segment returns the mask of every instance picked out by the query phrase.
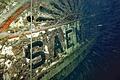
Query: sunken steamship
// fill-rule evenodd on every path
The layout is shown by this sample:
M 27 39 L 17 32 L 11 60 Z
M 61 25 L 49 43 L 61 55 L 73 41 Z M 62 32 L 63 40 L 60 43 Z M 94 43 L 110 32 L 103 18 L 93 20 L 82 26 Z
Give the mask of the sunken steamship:
M 81 4 L 85 1 L 79 0 L 30 0 L 2 0 L 4 1 L 0 1 L 0 5 L 4 6 L 1 8 L 0 15 L 0 80 L 62 80 L 73 71 L 76 66 L 83 60 L 93 43 L 97 34 L 97 28 L 93 26 L 94 27 L 89 27 L 90 24 L 84 24 L 84 19 L 88 18 L 82 13 Z M 90 16 L 92 17 L 96 16 L 94 14 Z

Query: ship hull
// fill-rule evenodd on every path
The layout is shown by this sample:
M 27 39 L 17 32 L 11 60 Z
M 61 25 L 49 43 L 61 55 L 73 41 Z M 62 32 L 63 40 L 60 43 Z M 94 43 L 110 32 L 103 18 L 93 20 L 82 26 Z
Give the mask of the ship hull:
M 40 79 L 41 80 L 63 80 L 77 67 L 79 63 L 83 61 L 83 60 L 87 55 L 87 54 L 90 50 L 95 41 L 95 38 L 93 39 L 88 42 L 84 43 L 84 46 L 80 45 L 79 44 L 74 47 L 76 49 L 71 53 L 70 54 L 70 55 L 64 59 L 62 61 L 61 59 L 61 64 L 54 66 L 56 68 L 54 68 L 48 73 L 44 75 L 41 79 L 38 77 L 38 80 Z

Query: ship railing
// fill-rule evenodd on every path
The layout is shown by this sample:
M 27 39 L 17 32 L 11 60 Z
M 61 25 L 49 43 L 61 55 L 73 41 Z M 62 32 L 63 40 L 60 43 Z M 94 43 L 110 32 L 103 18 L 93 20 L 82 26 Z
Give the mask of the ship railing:
M 26 31 L 24 32 L 19 32 L 15 33 L 1 32 L 0 35 L 1 35 L 0 40 L 5 40 L 3 38 L 11 39 L 14 38 L 20 37 L 22 34 L 24 38 L 24 34 L 25 36 L 31 34 L 31 32 L 31 31 Z M 51 26 L 45 27 L 39 27 L 41 28 L 33 31 L 32 32 L 33 33 L 35 33 L 44 31 L 48 30 L 49 32 L 49 29 L 57 29 L 61 27 L 62 25 L 66 25 L 73 22 L 79 21 L 78 18 L 77 20 L 69 21 L 62 23 L 56 24 Z M 5 34 L 5 35 L 4 36 L 4 34 Z

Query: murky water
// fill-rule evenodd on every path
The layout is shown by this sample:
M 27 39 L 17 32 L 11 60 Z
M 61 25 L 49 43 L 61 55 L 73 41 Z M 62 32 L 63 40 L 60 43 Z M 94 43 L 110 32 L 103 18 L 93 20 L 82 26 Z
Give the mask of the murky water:
M 120 80 L 120 21 L 119 17 L 120 9 L 119 3 L 120 5 L 120 1 L 115 0 L 111 0 L 112 2 L 111 6 L 108 7 L 108 9 L 109 15 L 108 13 L 104 14 L 102 18 L 104 21 L 102 23 L 103 25 L 101 33 L 102 33 L 101 36 L 98 37 L 97 41 L 91 50 L 91 51 L 87 56 L 82 63 L 80 63 L 77 67 L 65 80 Z

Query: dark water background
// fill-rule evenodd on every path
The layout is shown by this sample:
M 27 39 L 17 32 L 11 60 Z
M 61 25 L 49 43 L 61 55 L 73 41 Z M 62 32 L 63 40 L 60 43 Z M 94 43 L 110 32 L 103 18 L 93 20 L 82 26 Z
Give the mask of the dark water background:
M 94 21 L 94 23 L 98 23 L 102 25 L 101 31 L 101 35 L 98 37 L 96 42 L 93 47 L 88 54 L 82 63 L 79 64 L 76 68 L 65 80 L 120 80 L 120 0 L 89 0 L 88 2 L 94 1 L 93 2 L 93 3 L 87 5 L 91 5 L 86 9 L 93 8 L 94 6 L 94 10 L 90 12 L 89 10 L 88 13 L 96 12 L 96 13 L 101 13 L 101 15 L 96 16 L 96 21 Z M 99 1 L 101 2 L 101 5 L 97 6 L 96 4 L 95 6 L 95 1 L 96 2 Z M 100 7 L 99 12 L 96 10 L 99 6 Z

